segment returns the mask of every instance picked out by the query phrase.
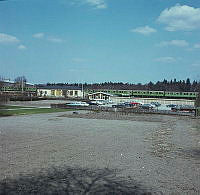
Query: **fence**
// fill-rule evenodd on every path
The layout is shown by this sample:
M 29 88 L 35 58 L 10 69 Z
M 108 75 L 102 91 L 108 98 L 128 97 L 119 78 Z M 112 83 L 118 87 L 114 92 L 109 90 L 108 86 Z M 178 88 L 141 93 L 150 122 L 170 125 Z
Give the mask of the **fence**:
M 200 107 L 197 107 L 195 111 L 195 115 L 196 117 L 200 116 Z
M 7 102 L 8 100 L 9 102 L 9 96 L 8 96 L 4 94 L 0 93 L 0 104 L 3 104 Z
M 124 114 L 134 113 L 143 114 L 154 114 L 171 115 L 189 116 L 198 116 L 195 114 L 197 113 L 193 111 L 189 112 L 183 112 L 175 111 L 177 112 L 167 110 L 163 110 L 149 109 L 136 108 L 132 107 L 128 108 L 124 107 L 125 108 L 117 108 L 101 106 L 89 105 L 91 106 L 69 106 L 65 104 L 51 104 L 51 108 L 60 108 L 67 109 L 82 110 L 86 110 L 100 112 L 120 112 Z M 199 113 L 200 115 L 200 112 Z

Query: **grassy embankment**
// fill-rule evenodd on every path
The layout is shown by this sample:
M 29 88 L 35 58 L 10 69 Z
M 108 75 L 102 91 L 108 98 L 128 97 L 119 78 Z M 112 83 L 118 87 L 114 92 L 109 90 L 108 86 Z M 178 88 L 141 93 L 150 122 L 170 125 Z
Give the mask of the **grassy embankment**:
M 34 114 L 47 113 L 59 112 L 72 111 L 72 109 L 67 109 L 51 108 L 38 108 L 30 107 L 14 106 L 4 105 L 2 106 L 1 104 L 0 109 L 0 117 L 5 116 L 22 115 Z

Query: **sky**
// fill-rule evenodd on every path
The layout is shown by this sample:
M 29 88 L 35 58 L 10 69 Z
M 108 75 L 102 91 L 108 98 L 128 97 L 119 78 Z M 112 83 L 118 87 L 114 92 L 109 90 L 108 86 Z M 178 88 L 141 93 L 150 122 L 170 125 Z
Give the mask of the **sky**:
M 112 81 L 113 82 L 146 83 L 150 81 L 157 82 L 155 81 L 166 79 L 170 80 L 175 78 L 181 80 L 188 78 L 192 80 L 200 80 L 200 0 L 9 0 L 5 1 L 0 1 L 0 76 L 12 79 L 24 75 L 30 83 L 62 82 L 66 83 L 83 82 L 91 83 Z

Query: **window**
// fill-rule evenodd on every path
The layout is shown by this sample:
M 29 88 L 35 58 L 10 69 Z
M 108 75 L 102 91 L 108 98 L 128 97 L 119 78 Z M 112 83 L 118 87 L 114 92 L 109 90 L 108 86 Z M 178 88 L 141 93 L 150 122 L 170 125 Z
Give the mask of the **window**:
M 78 96 L 78 91 L 75 91 L 75 96 Z
M 52 96 L 55 96 L 55 90 L 52 90 L 51 93 Z

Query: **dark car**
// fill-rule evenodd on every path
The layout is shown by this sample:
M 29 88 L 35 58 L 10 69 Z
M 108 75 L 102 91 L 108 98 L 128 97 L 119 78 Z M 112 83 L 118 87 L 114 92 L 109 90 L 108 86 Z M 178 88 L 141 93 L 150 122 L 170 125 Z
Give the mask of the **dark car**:
M 151 102 L 151 104 L 156 106 L 157 107 L 161 106 L 162 105 L 158 102 Z
M 112 105 L 113 108 L 120 108 L 131 107 L 131 104 L 128 102 L 124 102 L 126 103 L 115 104 L 117 105 Z
M 166 106 L 166 107 L 173 108 L 174 108 L 178 106 L 175 104 L 169 104 L 167 105 Z
M 94 102 L 88 102 L 89 105 L 96 105 L 97 107 L 98 104 Z
M 150 104 L 144 104 L 139 106 L 141 107 L 139 108 L 146 109 L 152 109 L 154 107 Z

